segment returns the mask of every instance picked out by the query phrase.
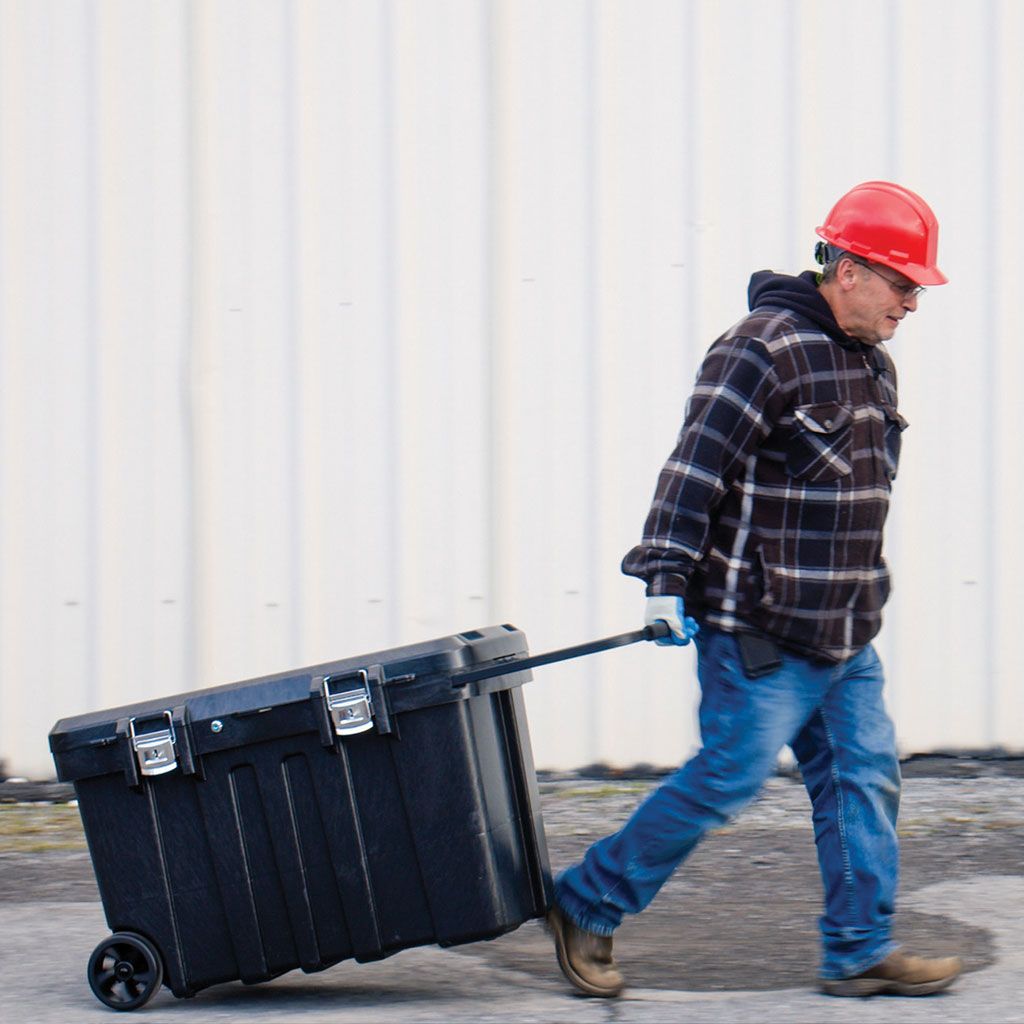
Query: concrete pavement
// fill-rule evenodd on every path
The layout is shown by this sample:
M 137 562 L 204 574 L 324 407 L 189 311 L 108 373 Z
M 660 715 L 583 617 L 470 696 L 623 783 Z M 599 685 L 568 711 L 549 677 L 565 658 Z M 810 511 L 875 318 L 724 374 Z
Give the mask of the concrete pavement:
M 997 960 L 991 967 L 965 975 L 949 993 L 923 999 L 877 998 L 868 1001 L 834 999 L 805 988 L 761 991 L 702 992 L 633 988 L 614 1003 L 575 997 L 554 973 L 542 977 L 436 948 L 409 950 L 375 964 L 344 963 L 316 975 L 291 974 L 263 985 L 227 984 L 203 992 L 191 1000 L 177 1000 L 164 989 L 139 1014 L 139 1021 L 170 1022 L 376 1022 L 602 1022 L 718 1021 L 739 1022 L 871 1022 L 902 1024 L 917 1022 L 1024 1021 L 1024 877 L 986 876 L 963 882 L 933 885 L 913 895 L 911 902 L 920 912 L 958 918 L 993 932 Z M 4 979 L 2 1001 L 5 1020 L 58 1024 L 110 1020 L 112 1013 L 95 1000 L 85 982 L 86 954 L 106 931 L 100 906 L 95 903 L 8 904 L 0 908 L 0 959 Z M 547 949 L 549 943 L 538 924 L 530 923 L 531 940 Z
M 452 949 L 415 948 L 374 964 L 343 963 L 314 975 L 295 972 L 261 985 L 225 984 L 180 1001 L 162 989 L 136 1019 L 153 1022 L 477 1022 L 648 1022 L 677 1021 L 755 1022 L 1024 1022 L 1024 779 L 992 768 L 906 778 L 902 823 L 905 866 L 897 937 L 924 953 L 961 952 L 969 969 L 950 992 L 927 998 L 833 999 L 815 991 L 816 949 L 814 922 L 820 899 L 804 793 L 793 779 L 773 779 L 762 799 L 733 824 L 708 839 L 645 913 L 623 925 L 616 949 L 631 986 L 619 1001 L 591 1000 L 575 996 L 556 970 L 551 944 L 538 921 L 496 940 Z M 48 1024 L 110 1020 L 112 1012 L 95 1000 L 84 977 L 89 953 L 108 933 L 85 854 L 65 851 L 7 852 L 0 842 L 0 1013 L 4 1020 Z M 567 865 L 588 843 L 624 818 L 654 780 L 558 779 L 541 783 L 545 820 L 555 869 Z

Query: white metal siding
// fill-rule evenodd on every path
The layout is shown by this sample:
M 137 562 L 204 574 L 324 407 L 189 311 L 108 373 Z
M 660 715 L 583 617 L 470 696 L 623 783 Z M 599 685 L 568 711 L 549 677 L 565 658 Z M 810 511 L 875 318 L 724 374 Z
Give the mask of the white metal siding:
M 743 313 L 750 271 L 809 267 L 814 229 L 836 197 L 861 179 L 892 178 L 920 191 L 938 212 L 948 288 L 931 290 L 893 344 L 909 429 L 887 541 L 896 587 L 879 643 L 890 677 L 889 696 L 903 751 L 1024 745 L 1024 693 L 1015 656 L 1024 596 L 1019 382 L 1024 378 L 1014 284 L 1024 223 L 1024 7 L 1013 0 L 865 2 L 851 8 L 802 0 L 768 2 L 372 0 L 6 0 L 0 6 L 0 756 L 9 772 L 51 774 L 45 736 L 55 718 L 508 620 L 523 627 L 536 651 L 635 627 L 642 616 L 642 585 L 618 574 L 620 557 L 638 539 L 658 470 L 677 433 L 694 372 L 709 342 Z M 539 671 L 527 694 L 538 765 L 675 763 L 695 745 L 693 652 L 643 647 Z

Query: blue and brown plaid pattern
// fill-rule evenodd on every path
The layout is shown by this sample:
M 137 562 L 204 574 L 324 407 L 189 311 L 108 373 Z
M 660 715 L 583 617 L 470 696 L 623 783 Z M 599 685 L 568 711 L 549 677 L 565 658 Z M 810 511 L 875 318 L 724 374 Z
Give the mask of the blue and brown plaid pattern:
M 623 559 L 623 572 L 646 580 L 648 594 L 684 595 L 689 613 L 722 630 L 760 629 L 799 653 L 841 662 L 866 645 L 878 631 L 891 582 L 882 554 L 882 535 L 905 422 L 898 413 L 895 368 L 883 345 L 870 349 L 847 338 L 843 344 L 793 310 L 758 308 L 714 343 L 700 370 L 676 447 L 661 472 L 641 543 Z

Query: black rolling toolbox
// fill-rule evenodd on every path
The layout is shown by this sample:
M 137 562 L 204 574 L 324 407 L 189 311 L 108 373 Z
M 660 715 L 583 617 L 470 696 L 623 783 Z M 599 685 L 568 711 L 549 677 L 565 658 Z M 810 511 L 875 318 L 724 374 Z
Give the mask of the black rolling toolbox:
M 115 1010 L 137 1009 L 165 983 L 178 998 L 223 981 L 262 982 L 295 968 L 313 972 L 345 959 L 374 960 L 411 946 L 457 944 L 498 936 L 547 911 L 550 874 L 521 687 L 532 666 L 654 637 L 649 629 L 529 659 L 524 634 L 511 626 L 495 626 L 385 652 L 60 720 L 49 735 L 59 779 L 73 782 L 111 937 L 97 945 L 88 964 L 88 980 L 98 999 Z

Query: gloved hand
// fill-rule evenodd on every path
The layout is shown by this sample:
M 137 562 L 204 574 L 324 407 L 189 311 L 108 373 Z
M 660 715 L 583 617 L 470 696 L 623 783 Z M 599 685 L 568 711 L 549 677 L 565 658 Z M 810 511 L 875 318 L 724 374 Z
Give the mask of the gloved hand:
M 686 646 L 699 631 L 699 626 L 693 618 L 685 615 L 684 602 L 682 597 L 661 595 L 646 597 L 645 625 L 651 625 L 660 620 L 667 623 L 671 631 L 670 635 L 654 640 L 657 645 L 667 646 L 671 645 Z

